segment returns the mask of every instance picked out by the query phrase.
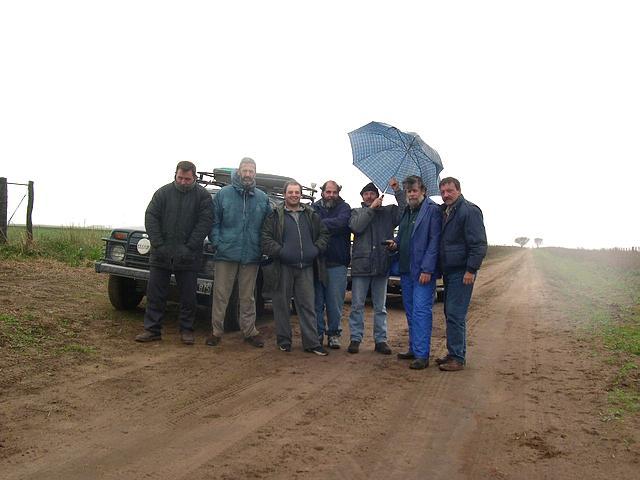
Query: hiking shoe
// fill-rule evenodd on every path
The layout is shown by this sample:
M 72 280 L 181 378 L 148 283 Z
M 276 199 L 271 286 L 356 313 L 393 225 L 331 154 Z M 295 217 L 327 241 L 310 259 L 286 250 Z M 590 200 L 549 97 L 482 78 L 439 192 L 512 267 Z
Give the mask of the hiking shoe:
M 184 331 L 182 332 L 181 333 L 181 340 L 183 344 L 188 345 L 193 345 L 195 341 L 194 333 L 191 331 Z
M 359 352 L 359 348 L 360 342 L 356 341 L 351 341 L 348 347 L 347 351 L 352 354 L 355 354 Z
M 465 368 L 463 363 L 453 358 L 449 358 L 447 361 L 439 365 L 439 369 L 443 371 L 459 371 L 464 369 Z
M 246 337 L 245 336 L 244 341 L 257 348 L 260 348 L 264 347 L 264 341 L 262 337 L 258 334 L 250 337 Z
M 206 338 L 205 344 L 208 346 L 216 346 L 220 343 L 221 339 L 221 337 L 214 335 L 212 335 Z
M 435 362 L 438 366 L 439 365 L 446 363 L 450 358 L 450 356 L 448 354 L 441 357 L 436 358 Z
M 321 356 L 327 356 L 328 352 L 321 346 L 316 346 L 318 347 L 314 347 L 305 349 L 306 352 L 315 354 Z
M 279 345 L 278 347 L 280 351 L 287 352 L 291 352 L 291 345 L 285 344 L 287 345 Z
M 161 334 L 148 331 L 144 331 L 144 332 L 140 334 L 135 337 L 135 341 L 138 342 L 144 343 L 154 341 L 161 340 Z
M 379 342 L 375 344 L 375 348 L 374 350 L 379 353 L 386 355 L 391 355 L 392 351 L 389 346 L 386 342 Z
M 410 369 L 414 369 L 418 370 L 427 368 L 429 363 L 427 359 L 423 359 L 417 358 L 411 362 L 409 366 Z
M 397 354 L 397 358 L 401 360 L 414 360 L 415 358 L 415 356 L 413 352 L 409 351 L 405 352 L 401 352 Z
M 338 336 L 329 336 L 328 339 L 328 347 L 332 349 L 340 349 L 341 347 L 340 340 Z

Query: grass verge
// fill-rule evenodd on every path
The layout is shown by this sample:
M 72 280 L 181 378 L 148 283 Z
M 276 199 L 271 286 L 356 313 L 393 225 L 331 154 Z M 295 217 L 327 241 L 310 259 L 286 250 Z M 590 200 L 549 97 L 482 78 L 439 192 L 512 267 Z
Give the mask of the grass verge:
M 534 258 L 556 292 L 567 300 L 568 312 L 578 323 L 587 327 L 591 338 L 605 348 L 606 362 L 617 369 L 608 392 L 610 412 L 604 417 L 608 419 L 621 417 L 626 413 L 636 413 L 640 411 L 640 254 L 631 252 L 593 251 L 547 248 L 534 251 Z
M 19 259 L 39 257 L 56 259 L 72 266 L 85 265 L 101 258 L 103 253 L 103 243 L 101 239 L 109 234 L 109 230 L 88 228 L 70 227 L 34 227 L 34 238 L 32 242 L 27 241 L 26 233 L 23 228 L 10 226 L 8 230 L 8 243 L 0 245 L 0 259 L 12 258 Z

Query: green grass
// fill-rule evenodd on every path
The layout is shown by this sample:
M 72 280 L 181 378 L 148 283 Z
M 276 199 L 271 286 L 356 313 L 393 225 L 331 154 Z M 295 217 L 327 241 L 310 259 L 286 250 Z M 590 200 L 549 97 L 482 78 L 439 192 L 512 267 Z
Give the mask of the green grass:
M 37 323 L 33 322 L 33 318 L 29 317 L 22 320 L 12 315 L 8 314 L 0 313 L 0 346 L 15 349 L 22 349 L 32 347 L 36 347 L 42 344 L 46 337 L 46 329 Z
M 604 346 L 606 358 L 605 363 L 613 366 L 617 369 L 608 394 L 611 410 L 606 418 L 619 418 L 626 413 L 640 411 L 640 254 L 629 252 L 592 251 L 544 248 L 534 251 L 534 257 L 538 265 L 546 274 L 549 283 L 570 305 L 569 313 L 577 323 L 585 327 L 590 338 Z
M 8 242 L 0 245 L 0 258 L 52 258 L 73 266 L 88 264 L 102 257 L 104 246 L 101 238 L 109 234 L 110 230 L 91 228 L 69 227 L 34 227 L 34 237 L 33 242 L 28 242 L 25 229 L 21 227 L 10 226 L 8 230 Z
M 77 344 L 69 344 L 56 349 L 60 353 L 64 353 L 81 354 L 85 355 L 94 354 L 98 351 L 94 346 L 88 346 Z

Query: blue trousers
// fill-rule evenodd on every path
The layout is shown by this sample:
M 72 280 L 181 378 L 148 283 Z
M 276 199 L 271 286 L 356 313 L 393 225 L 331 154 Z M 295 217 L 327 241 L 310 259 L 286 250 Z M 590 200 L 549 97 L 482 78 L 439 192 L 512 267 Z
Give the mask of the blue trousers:
M 407 319 L 409 335 L 409 351 L 413 353 L 416 358 L 425 359 L 429 359 L 432 328 L 432 309 L 436 280 L 434 276 L 429 283 L 422 285 L 409 274 L 402 274 L 401 279 L 402 297 Z
M 342 331 L 341 324 L 341 320 L 347 283 L 347 267 L 340 265 L 327 268 L 327 284 L 323 285 L 319 280 L 315 279 L 315 308 L 318 332 L 319 337 L 323 337 L 325 333 L 329 336 L 340 336 Z M 325 309 L 327 320 L 327 327 L 325 330 Z
M 387 342 L 387 323 L 386 300 L 388 278 L 387 274 L 378 276 L 352 276 L 352 302 L 349 320 L 350 334 L 350 341 L 362 342 L 364 331 L 364 310 L 367 293 L 370 286 L 371 290 L 371 297 L 374 313 L 373 321 L 374 339 L 375 343 Z
M 458 271 L 443 274 L 444 288 L 444 311 L 446 319 L 446 331 L 448 355 L 465 364 L 466 354 L 466 317 L 472 294 L 473 288 L 473 284 L 467 285 L 463 284 L 464 271 Z

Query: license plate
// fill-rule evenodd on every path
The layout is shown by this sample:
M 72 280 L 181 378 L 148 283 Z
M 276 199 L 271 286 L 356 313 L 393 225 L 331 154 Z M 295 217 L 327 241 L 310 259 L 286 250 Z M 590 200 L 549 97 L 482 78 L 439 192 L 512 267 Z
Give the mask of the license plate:
M 197 293 L 200 294 L 207 295 L 211 295 L 212 287 L 212 283 L 213 282 L 199 279 L 197 281 Z

